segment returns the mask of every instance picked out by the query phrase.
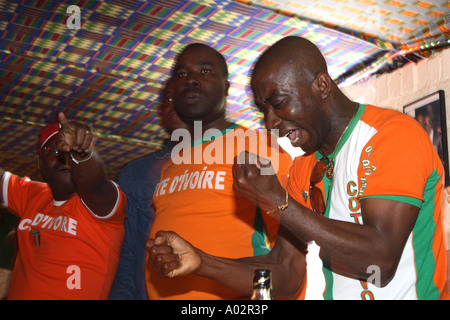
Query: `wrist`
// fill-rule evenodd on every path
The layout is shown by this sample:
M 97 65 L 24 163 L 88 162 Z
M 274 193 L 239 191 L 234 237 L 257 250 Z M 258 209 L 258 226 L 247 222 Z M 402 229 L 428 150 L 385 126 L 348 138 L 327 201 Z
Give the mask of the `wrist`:
M 267 214 L 278 219 L 280 218 L 282 212 L 288 208 L 289 196 L 287 188 L 285 191 L 285 203 L 277 206 L 277 207 L 266 212 L 266 214 Z
M 207 268 L 208 264 L 207 259 L 208 261 L 208 255 L 204 252 L 201 250 L 197 248 L 194 248 L 195 253 L 198 259 L 197 265 L 193 273 L 198 276 L 202 276 L 203 277 L 207 276 L 208 273 Z
M 70 155 L 72 160 L 75 164 L 79 164 L 80 163 L 85 162 L 92 158 L 93 153 L 93 149 L 91 149 L 87 152 L 70 152 Z

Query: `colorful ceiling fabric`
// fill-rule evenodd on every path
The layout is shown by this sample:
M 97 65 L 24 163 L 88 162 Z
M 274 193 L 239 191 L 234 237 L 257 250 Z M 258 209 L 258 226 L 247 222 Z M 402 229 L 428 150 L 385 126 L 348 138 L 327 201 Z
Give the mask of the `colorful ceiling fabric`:
M 331 27 L 342 30 L 354 31 L 360 34 L 365 34 L 368 40 L 379 43 L 390 42 L 395 46 L 407 44 L 416 38 L 421 39 L 437 36 L 449 31 L 448 18 L 450 8 L 448 0 L 385 0 L 381 1 L 369 0 L 275 0 L 271 1 L 265 0 L 254 0 L 253 3 L 281 12 L 294 14 L 301 18 L 306 18 Z M 422 37 L 417 35 L 423 33 Z
M 368 59 L 358 66 L 345 67 L 350 71 L 335 78 L 341 85 L 350 84 L 377 73 L 389 72 L 411 61 L 415 62 L 427 56 L 440 48 L 448 46 L 450 41 L 450 2 L 446 0 L 386 0 L 380 1 L 366 0 L 254 0 L 245 3 L 269 9 L 279 13 L 296 17 L 305 21 L 328 27 L 361 40 L 374 44 L 377 48 L 386 50 L 384 54 L 377 55 L 367 55 Z
M 386 72 L 411 61 L 417 61 L 436 48 L 448 45 L 450 30 L 449 2 L 444 0 L 422 1 L 322 0 L 294 1 L 172 0 L 150 1 L 128 0 L 81 0 L 71 7 L 74 1 L 26 0 L 9 1 L 0 0 L 0 114 L 3 120 L 0 125 L 0 166 L 19 174 L 40 180 L 35 157 L 36 134 L 42 126 L 55 118 L 56 111 L 64 111 L 68 118 L 84 122 L 93 127 L 97 137 L 97 145 L 113 179 L 123 164 L 137 157 L 160 148 L 167 136 L 160 126 L 158 107 L 160 92 L 169 76 L 174 59 L 183 47 L 192 42 L 205 42 L 224 54 L 229 65 L 231 86 L 228 99 L 230 119 L 249 127 L 260 128 L 263 118 L 255 110 L 248 84 L 252 65 L 265 48 L 281 38 L 290 35 L 304 36 L 317 44 L 327 60 L 331 76 L 342 85 L 362 79 L 375 73 Z

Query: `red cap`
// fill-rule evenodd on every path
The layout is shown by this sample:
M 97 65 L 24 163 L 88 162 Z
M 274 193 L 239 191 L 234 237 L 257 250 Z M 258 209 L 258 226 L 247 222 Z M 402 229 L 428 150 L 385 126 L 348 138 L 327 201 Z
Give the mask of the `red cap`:
M 40 148 L 41 148 L 46 144 L 49 139 L 59 132 L 60 126 L 61 125 L 57 122 L 56 122 L 49 125 L 42 130 L 40 137 Z

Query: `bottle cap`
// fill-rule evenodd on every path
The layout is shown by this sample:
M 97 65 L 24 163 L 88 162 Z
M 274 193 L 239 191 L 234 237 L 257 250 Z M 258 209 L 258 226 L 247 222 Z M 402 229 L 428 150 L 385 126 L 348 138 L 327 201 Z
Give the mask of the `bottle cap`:
M 255 287 L 259 287 L 270 286 L 271 282 L 271 271 L 268 269 L 256 269 L 254 273 L 253 286 Z

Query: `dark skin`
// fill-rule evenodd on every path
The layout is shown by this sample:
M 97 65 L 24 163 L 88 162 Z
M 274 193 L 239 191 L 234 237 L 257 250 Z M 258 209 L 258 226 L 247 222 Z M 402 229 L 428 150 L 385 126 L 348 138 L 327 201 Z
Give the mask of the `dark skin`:
M 213 128 L 221 130 L 227 128 L 231 123 L 226 120 L 226 97 L 228 93 L 229 84 L 227 80 L 228 75 L 225 62 L 216 51 L 209 47 L 197 44 L 188 47 L 180 54 L 174 69 L 174 101 L 177 112 L 185 121 L 192 132 L 194 125 L 194 121 L 202 121 L 203 132 L 208 129 Z M 291 273 L 287 272 L 296 265 L 306 267 L 304 254 L 297 255 L 293 260 L 288 255 L 280 258 L 276 257 L 276 251 L 272 250 L 271 255 L 273 262 L 269 261 L 265 256 L 260 258 L 255 257 L 250 264 L 237 262 L 231 259 L 224 259 L 217 257 L 213 257 L 204 253 L 201 259 L 205 260 L 209 258 L 212 264 L 204 263 L 203 276 L 208 277 L 225 284 L 239 292 L 250 295 L 252 291 L 251 281 L 242 281 L 240 277 L 225 277 L 221 275 L 237 274 L 248 279 L 252 279 L 254 268 L 265 266 L 272 262 L 273 268 L 279 268 L 280 277 L 274 276 L 274 285 L 279 288 L 278 282 L 286 281 L 294 284 L 294 294 L 302 283 L 304 271 L 301 267 Z M 184 255 L 168 244 L 173 240 L 165 238 L 173 233 L 159 232 L 155 239 L 149 241 L 150 260 L 158 273 L 164 277 L 172 268 L 180 265 L 179 257 L 190 259 L 200 259 L 198 255 Z M 286 242 L 286 246 L 292 247 L 291 253 L 301 247 L 297 240 L 286 232 L 279 232 L 277 243 Z M 154 242 L 163 244 L 159 246 L 153 246 Z M 199 254 L 202 250 L 195 249 Z M 183 240 L 176 236 L 175 239 Z
M 185 121 L 192 133 L 195 121 L 202 121 L 203 132 L 208 129 L 213 128 L 221 130 L 228 127 L 232 124 L 226 120 L 226 97 L 228 93 L 229 84 L 227 80 L 226 64 L 213 49 L 203 45 L 193 45 L 185 49 L 180 55 L 175 65 L 174 72 L 174 101 L 177 112 Z M 252 281 L 242 281 L 240 277 L 252 279 L 255 268 L 271 265 L 272 270 L 278 269 L 277 275 L 273 277 L 274 287 L 282 288 L 281 283 L 289 283 L 290 287 L 280 294 L 287 295 L 292 295 L 296 293 L 302 282 L 306 267 L 304 249 L 306 247 L 285 230 L 279 232 L 277 243 L 285 243 L 285 247 L 291 248 L 286 256 L 282 256 L 273 249 L 269 256 L 253 257 L 246 263 L 237 263 L 233 260 L 213 257 L 205 253 L 201 254 L 203 260 L 210 259 L 211 263 L 202 263 L 205 268 L 196 273 L 223 283 L 233 289 L 246 295 L 250 295 L 252 291 Z M 168 266 L 179 266 L 179 256 L 177 251 L 172 251 L 172 247 L 167 245 L 167 241 L 161 240 L 162 246 L 153 246 L 154 241 L 150 239 L 150 258 L 157 272 L 163 276 L 167 275 Z M 223 277 L 224 274 L 228 275 L 233 274 L 239 275 L 239 277 Z M 296 255 L 290 253 L 302 250 Z M 156 242 L 160 243 L 158 235 Z M 165 238 L 165 233 L 161 235 Z M 162 259 L 166 263 L 161 263 Z
M 334 151 L 341 135 L 357 110 L 357 104 L 345 97 L 327 73 L 315 47 L 303 39 L 292 37 L 281 41 L 264 55 L 255 68 L 252 78 L 252 87 L 258 107 L 264 112 L 268 129 L 278 129 L 281 137 L 287 134 L 291 137 L 296 137 L 292 142 L 294 146 L 299 146 L 307 153 L 312 153 L 317 150 L 323 155 L 329 155 Z M 280 222 L 301 240 L 306 242 L 314 241 L 321 247 L 321 257 L 334 271 L 353 278 L 366 280 L 369 275 L 366 268 L 371 265 L 379 265 L 381 272 L 381 286 L 386 285 L 393 277 L 407 239 L 414 225 L 419 211 L 417 207 L 397 201 L 382 199 L 361 199 L 361 214 L 365 225 L 335 221 L 316 214 L 289 198 L 289 207 L 280 217 Z M 237 192 L 256 199 L 271 198 L 273 207 L 284 202 L 284 191 L 266 176 L 259 176 L 254 165 L 236 165 L 234 172 L 238 182 L 234 187 Z
M 69 122 L 63 113 L 59 113 L 58 118 L 61 127 L 58 133 L 47 141 L 45 146 L 54 148 L 56 147 L 61 151 L 58 156 L 51 150 L 41 150 L 39 157 L 39 163 L 42 175 L 44 179 L 48 184 L 52 191 L 53 196 L 55 200 L 60 201 L 68 200 L 78 193 L 90 210 L 98 216 L 105 216 L 110 213 L 116 202 L 118 194 L 116 188 L 106 175 L 102 162 L 92 146 L 93 136 L 91 129 L 87 126 L 83 124 L 75 122 Z M 79 160 L 88 159 L 76 165 L 69 156 L 69 152 L 73 152 Z M 3 177 L 4 169 L 0 168 L 0 176 Z M 0 195 L 1 197 L 3 185 L 0 183 Z M 92 157 L 89 157 L 92 151 Z
M 178 56 L 173 73 L 173 97 L 175 109 L 180 118 L 185 122 L 191 132 L 193 133 L 194 121 L 201 121 L 203 132 L 212 128 L 221 130 L 226 128 L 233 124 L 226 119 L 226 98 L 228 94 L 229 84 L 227 77 L 226 64 L 220 54 L 213 49 L 203 44 L 194 44 L 185 48 L 182 53 Z
M 275 281 L 293 273 L 302 280 L 305 275 L 303 244 L 314 240 L 320 247 L 322 260 L 336 272 L 352 278 L 366 280 L 372 274 L 367 272 L 368 266 L 377 265 L 381 272 L 381 286 L 387 285 L 394 275 L 406 241 L 411 232 L 419 212 L 417 207 L 405 203 L 383 199 L 364 199 L 360 200 L 363 225 L 332 220 L 313 212 L 289 197 L 289 205 L 287 209 L 274 215 L 281 222 L 280 234 L 291 234 L 296 241 L 278 240 L 270 254 L 253 258 L 231 260 L 210 256 L 194 247 L 173 232 L 160 232 L 155 240 L 150 240 L 148 244 L 155 265 L 162 275 L 173 277 L 193 273 L 216 280 L 223 278 L 225 284 L 248 295 L 251 291 L 243 285 L 239 287 L 236 279 L 245 284 L 252 277 L 241 269 L 250 269 L 262 261 L 272 268 L 275 296 L 291 296 L 299 285 L 297 281 Z M 278 42 L 262 55 L 255 66 L 252 78 L 252 88 L 258 108 L 264 113 L 267 129 L 278 129 L 281 136 L 287 135 L 294 146 L 301 147 L 307 155 L 318 150 L 323 155 L 330 155 L 335 149 L 339 139 L 357 110 L 357 104 L 347 99 L 328 75 L 325 62 L 317 47 L 303 38 L 288 37 Z M 233 168 L 234 188 L 236 192 L 260 205 L 263 210 L 270 210 L 285 202 L 285 192 L 275 177 L 260 174 L 260 168 L 249 161 L 245 164 L 235 164 Z M 275 267 L 289 260 L 298 262 L 286 269 Z
M 174 93 L 173 84 L 173 77 L 167 83 L 163 93 L 160 110 L 161 114 L 161 124 L 164 129 L 170 134 L 175 130 L 181 128 L 186 128 L 185 124 L 179 117 L 174 107 L 173 98 Z

